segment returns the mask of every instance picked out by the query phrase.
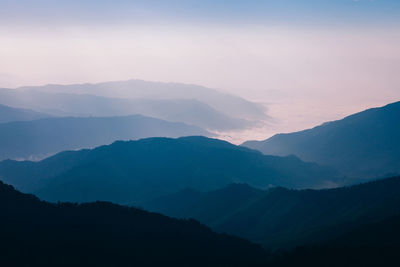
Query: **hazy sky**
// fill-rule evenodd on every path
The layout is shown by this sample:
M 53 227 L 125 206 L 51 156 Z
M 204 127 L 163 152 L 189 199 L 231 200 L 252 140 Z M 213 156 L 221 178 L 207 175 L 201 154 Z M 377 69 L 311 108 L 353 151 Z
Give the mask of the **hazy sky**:
M 277 131 L 290 131 L 309 127 L 324 121 L 338 118 L 361 109 L 400 100 L 400 0 L 263 0 L 229 1 L 207 0 L 198 1 L 158 0 L 135 1 L 97 0 L 0 0 L 0 87 L 12 87 L 36 84 L 90 82 L 136 78 L 153 81 L 167 81 L 199 84 L 231 92 L 253 100 L 268 103 L 271 115 L 277 120 L 275 125 L 247 136 L 261 139 Z

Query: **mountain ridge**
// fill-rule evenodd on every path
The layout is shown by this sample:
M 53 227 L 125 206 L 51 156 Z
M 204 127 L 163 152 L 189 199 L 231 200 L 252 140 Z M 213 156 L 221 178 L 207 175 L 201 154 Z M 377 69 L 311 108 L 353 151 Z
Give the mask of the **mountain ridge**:
M 132 115 L 130 116 L 106 117 L 66 117 L 48 118 L 24 122 L 12 122 L 0 124 L 0 147 L 2 147 L 0 154 L 0 160 L 8 159 L 40 159 L 60 152 L 66 150 L 73 150 L 85 148 L 90 148 L 111 143 L 118 140 L 134 140 L 143 138 L 160 136 L 167 137 L 176 137 L 196 135 L 214 136 L 211 133 L 198 127 L 189 125 L 182 123 L 176 123 L 139 115 Z
M 394 177 L 352 186 L 333 189 L 311 190 L 291 190 L 280 187 L 264 190 L 254 188 L 244 184 L 235 184 L 215 191 L 201 192 L 196 191 L 190 195 L 180 192 L 142 204 L 143 208 L 177 218 L 194 218 L 207 225 L 219 232 L 227 232 L 260 243 L 269 248 L 275 248 L 302 245 L 325 242 L 364 223 L 373 223 L 395 215 L 400 215 L 400 177 Z
M 39 119 L 52 117 L 53 116 L 47 114 L 28 109 L 18 108 L 0 104 L 0 123 L 4 123 L 16 121 L 27 121 Z
M 261 104 L 252 102 L 237 96 L 200 86 L 172 83 L 161 83 L 136 80 L 129 80 L 91 84 L 59 85 L 52 84 L 44 86 L 27 86 L 14 89 L 0 89 L 0 103 L 23 108 L 28 108 L 59 116 L 119 116 L 135 114 L 140 114 L 165 120 L 181 122 L 197 126 L 212 131 L 244 130 L 262 124 L 269 120 L 265 107 Z
M 245 240 L 224 234 L 218 234 L 213 232 L 207 227 L 193 220 L 177 220 L 158 214 L 105 202 L 86 203 L 82 204 L 64 203 L 53 204 L 41 201 L 37 197 L 20 193 L 12 187 L 0 182 L 0 211 L 2 215 L 0 222 L 0 264 L 4 266 L 155 266 L 232 266 L 257 266 L 266 261 L 266 254 L 260 247 Z
M 278 134 L 264 141 L 249 141 L 242 144 L 242 145 L 253 149 L 257 149 L 267 154 L 284 156 L 283 155 L 293 154 L 306 161 L 311 161 L 334 167 L 345 174 L 357 178 L 363 177 L 370 178 L 392 175 L 400 173 L 400 140 L 397 138 L 400 134 L 400 127 L 398 121 L 400 117 L 400 102 L 395 102 L 379 108 L 369 109 L 349 116 L 341 120 L 325 123 L 319 126 L 299 132 L 284 134 Z
M 169 82 L 155 82 L 133 79 L 122 81 L 112 81 L 96 83 L 72 84 L 63 85 L 57 84 L 50 84 L 43 86 L 28 86 L 17 88 L 24 90 L 39 90 L 49 92 L 63 92 L 85 94 L 89 94 L 106 97 L 137 98 L 170 99 L 184 98 L 185 99 L 196 99 L 209 105 L 215 109 L 226 114 L 230 114 L 243 119 L 266 119 L 265 108 L 263 105 L 249 101 L 237 96 L 224 92 L 198 85 L 192 84 L 175 83 Z
M 94 149 L 62 153 L 39 162 L 18 162 L 12 161 L 0 162 L 0 176 L 6 182 L 14 185 L 26 192 L 34 193 L 47 200 L 53 201 L 64 200 L 80 202 L 86 202 L 90 200 L 107 200 L 119 203 L 132 203 L 142 198 L 150 198 L 172 193 L 191 186 L 199 190 L 209 190 L 218 188 L 233 182 L 246 182 L 259 187 L 267 187 L 272 184 L 283 185 L 296 188 L 329 186 L 333 183 L 341 181 L 342 176 L 334 170 L 312 163 L 306 163 L 294 157 L 284 157 L 266 156 L 259 152 L 244 147 L 236 146 L 224 141 L 198 136 L 196 137 L 183 137 L 175 139 L 167 138 L 149 138 L 136 141 L 118 141 L 108 146 L 101 146 Z M 38 186 L 39 181 L 46 181 L 46 186 Z M 34 179 L 29 173 L 35 173 Z

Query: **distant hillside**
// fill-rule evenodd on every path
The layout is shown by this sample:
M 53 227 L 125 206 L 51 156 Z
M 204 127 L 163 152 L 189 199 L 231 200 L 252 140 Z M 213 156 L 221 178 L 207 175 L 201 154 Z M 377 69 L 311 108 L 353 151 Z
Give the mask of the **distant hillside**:
M 342 120 L 326 123 L 315 128 L 299 132 L 287 134 L 278 134 L 264 141 L 253 141 L 244 143 L 243 145 L 250 148 L 257 149 L 266 154 L 283 156 L 293 154 L 306 161 L 310 161 L 335 167 L 349 176 L 370 178 L 369 177 L 387 176 L 387 175 L 400 174 L 400 101 L 380 108 L 371 109 L 349 116 Z
M 200 127 L 209 130 L 224 131 L 238 129 L 244 129 L 258 124 L 261 120 L 253 118 L 246 118 L 232 115 L 235 113 L 222 112 L 203 102 L 195 98 L 183 98 L 185 97 L 163 99 L 157 98 L 118 98 L 110 91 L 111 97 L 107 97 L 87 94 L 60 93 L 41 91 L 37 89 L 28 89 L 0 89 L 0 104 L 11 105 L 17 107 L 32 109 L 58 116 L 75 116 L 84 117 L 93 116 L 97 117 L 122 116 L 137 114 L 148 116 L 170 121 L 181 122 Z
M 325 190 L 290 190 L 282 188 L 275 188 L 265 191 L 256 189 L 243 184 L 235 184 L 219 190 L 203 193 L 191 190 L 187 190 L 141 204 L 144 208 L 174 217 L 183 218 L 194 218 L 218 231 L 234 234 L 264 245 L 271 248 L 275 248 L 326 242 L 359 226 L 366 223 L 374 223 L 395 215 L 400 215 L 400 177 L 396 177 L 350 187 Z
M 257 187 L 265 188 L 278 185 L 292 188 L 329 187 L 339 181 L 340 175 L 333 170 L 311 163 L 305 163 L 295 157 L 284 157 L 266 156 L 257 151 L 233 145 L 224 141 L 202 137 L 185 137 L 176 139 L 162 138 L 152 138 L 126 142 L 116 142 L 111 145 L 99 147 L 95 149 L 61 153 L 39 162 L 26 162 L 6 161 L 0 162 L 0 176 L 2 180 L 17 187 L 25 192 L 34 192 L 41 198 L 52 201 L 70 201 L 83 202 L 99 200 L 105 200 L 120 203 L 132 203 L 136 201 L 150 199 L 176 192 L 185 188 L 190 187 L 200 190 L 213 190 L 227 185 L 234 182 L 245 182 Z
M 0 124 L 0 160 L 9 159 L 33 159 L 42 158 L 66 150 L 72 150 L 86 148 L 90 148 L 111 143 L 118 140 L 132 140 L 149 137 L 175 137 L 195 135 L 199 135 L 212 136 L 209 132 L 194 126 L 186 125 L 182 123 L 174 123 L 139 115 L 132 115 L 134 116 L 100 118 L 96 117 L 80 118 L 68 117 L 44 119 L 25 122 L 13 122 Z
M 0 123 L 4 123 L 14 121 L 28 121 L 42 118 L 51 117 L 51 116 L 44 113 L 37 112 L 32 110 L 17 108 L 15 108 L 0 104 Z
M 152 82 L 140 80 L 129 80 L 125 81 L 116 81 L 91 84 L 90 83 L 82 84 L 63 85 L 51 84 L 43 86 L 34 86 L 18 88 L 21 90 L 33 90 L 52 93 L 85 94 L 107 97 L 112 97 L 136 99 L 195 99 L 204 103 L 216 110 L 223 113 L 231 115 L 234 117 L 251 120 L 266 119 L 265 109 L 263 105 L 248 101 L 240 97 L 201 86 L 189 84 L 172 83 Z
M 259 247 L 247 241 L 224 234 L 216 234 L 206 227 L 193 220 L 178 220 L 132 208 L 124 207 L 104 202 L 89 203 L 80 205 L 67 203 L 51 204 L 42 201 L 31 195 L 25 195 L 0 182 L 0 212 L 2 216 L 0 222 L 0 266 L 7 266 L 118 266 L 252 266 L 265 262 L 265 252 Z

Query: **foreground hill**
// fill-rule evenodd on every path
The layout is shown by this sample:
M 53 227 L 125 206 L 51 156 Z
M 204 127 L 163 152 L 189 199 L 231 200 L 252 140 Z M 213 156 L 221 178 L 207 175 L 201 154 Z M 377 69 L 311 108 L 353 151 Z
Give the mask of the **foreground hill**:
M 262 244 L 268 248 L 292 247 L 301 245 L 325 242 L 358 227 L 365 223 L 374 223 L 389 217 L 400 214 L 400 177 L 396 177 L 350 187 L 325 190 L 290 190 L 282 188 L 275 188 L 264 191 L 256 189 L 243 184 L 235 184 L 219 190 L 204 193 L 192 190 L 186 190 L 175 194 L 142 204 L 144 208 L 178 218 L 194 218 L 218 231 L 234 234 Z
M 397 215 L 375 223 L 368 223 L 360 224 L 357 228 L 352 230 L 345 234 L 338 236 L 329 242 L 318 246 L 313 246 L 299 247 L 293 250 L 282 253 L 274 258 L 268 265 L 282 267 L 297 266 L 318 267 L 322 266 L 329 267 L 362 267 L 371 266 L 378 267 L 382 266 L 389 267 L 396 267 L 400 265 L 400 260 L 397 253 L 400 249 L 400 216 Z
M 37 112 L 32 110 L 17 108 L 15 108 L 0 104 L 0 123 L 4 123 L 14 121 L 26 121 L 44 118 L 48 117 L 52 117 L 51 116 L 44 113 Z
M 306 266 L 325 266 L 329 267 L 348 266 L 399 266 L 398 251 L 400 247 L 400 216 L 395 216 L 373 223 L 363 223 L 344 234 L 339 229 L 331 240 L 316 246 L 304 246 L 289 251 L 272 254 L 268 254 L 259 247 L 247 241 L 224 234 L 216 234 L 206 227 L 193 220 L 184 220 L 172 219 L 159 214 L 151 213 L 142 210 L 120 206 L 105 202 L 78 204 L 65 203 L 53 204 L 41 201 L 32 195 L 23 194 L 0 182 L 0 212 L 2 216 L 0 223 L 0 266 L 162 266 Z
M 193 220 L 178 220 L 136 209 L 124 207 L 104 202 L 89 203 L 80 205 L 67 203 L 51 204 L 41 201 L 33 196 L 20 193 L 11 187 L 0 182 L 0 212 L 2 216 L 0 223 L 0 266 L 7 266 L 251 266 L 261 263 L 265 258 L 264 251 L 259 247 L 247 241 L 227 235 L 217 234 L 206 227 Z
M 362 177 L 371 177 L 384 176 L 395 173 L 400 173 L 400 101 L 380 108 L 371 109 L 349 116 L 342 120 L 326 123 L 315 128 L 299 132 L 287 134 L 278 134 L 264 141 L 253 141 L 244 143 L 243 145 L 250 148 L 257 149 L 266 154 L 283 156 L 293 154 L 306 161 L 311 161 L 335 167 L 349 176 Z
M 131 203 L 136 201 L 150 199 L 179 191 L 189 187 L 199 190 L 213 190 L 227 185 L 234 182 L 246 182 L 253 186 L 265 188 L 274 185 L 284 186 L 292 188 L 302 188 L 332 186 L 340 177 L 335 171 L 312 163 L 305 163 L 295 157 L 284 157 L 266 156 L 259 152 L 231 144 L 224 141 L 202 137 L 185 137 L 176 139 L 162 138 L 152 138 L 126 142 L 116 142 L 111 145 L 99 147 L 95 149 L 61 153 L 39 162 L 30 162 L 4 161 L 0 163 L 0 176 L 4 181 L 17 187 L 25 192 L 33 192 L 41 198 L 51 201 L 70 201 L 83 202 L 101 200 L 112 201 L 118 203 Z
M 70 150 L 94 147 L 111 143 L 118 140 L 131 140 L 149 137 L 161 136 L 162 137 L 175 137 L 195 135 L 201 135 L 210 136 L 211 134 L 206 131 L 194 126 L 190 126 L 182 123 L 174 123 L 139 115 L 132 116 L 97 118 L 96 117 L 80 118 L 69 117 L 44 119 L 24 122 L 13 122 L 0 124 L 0 160 L 9 158 L 13 159 L 26 158 L 39 158 L 57 153 L 66 150 Z

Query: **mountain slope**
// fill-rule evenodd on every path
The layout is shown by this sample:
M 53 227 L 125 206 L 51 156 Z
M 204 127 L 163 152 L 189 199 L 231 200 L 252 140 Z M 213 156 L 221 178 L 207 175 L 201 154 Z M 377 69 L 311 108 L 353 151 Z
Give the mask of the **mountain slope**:
M 252 188 L 247 185 L 240 184 L 232 185 L 222 189 L 206 193 L 185 191 L 141 204 L 144 208 L 178 218 L 194 218 L 218 231 L 234 234 L 251 240 L 272 248 L 301 245 L 309 243 L 325 241 L 348 231 L 364 223 L 372 223 L 400 213 L 400 177 L 396 177 L 350 187 L 325 190 L 290 190 L 282 188 L 275 188 L 265 191 Z
M 95 147 L 101 145 L 109 144 L 117 140 L 129 140 L 150 137 L 175 137 L 195 135 L 203 135 L 210 136 L 211 134 L 206 131 L 194 126 L 186 125 L 182 123 L 174 123 L 139 115 L 132 116 L 97 118 L 98 117 L 78 118 L 68 117 L 44 119 L 25 122 L 13 122 L 0 124 L 0 160 L 11 158 L 39 158 L 67 150 Z
M 185 188 L 190 187 L 200 190 L 212 190 L 234 182 L 245 182 L 257 187 L 267 187 L 271 185 L 278 185 L 296 188 L 332 186 L 340 177 L 335 171 L 310 163 L 305 163 L 294 157 L 284 157 L 266 156 L 257 151 L 233 145 L 224 141 L 202 137 L 186 137 L 177 139 L 159 138 L 152 138 L 126 142 L 116 142 L 109 146 L 104 146 L 91 150 L 85 150 L 58 154 L 39 162 L 25 162 L 5 161 L 0 163 L 0 178 L 26 192 L 34 192 L 41 198 L 52 201 L 61 200 L 83 202 L 95 200 L 105 200 L 121 203 L 129 203 L 152 198 L 176 192 Z
M 32 110 L 17 108 L 15 108 L 0 104 L 0 123 L 3 123 L 15 121 L 27 121 L 44 118 L 48 117 L 52 117 L 51 116 L 44 113 L 37 112 Z
M 104 202 L 88 203 L 79 205 L 67 203 L 52 204 L 41 201 L 32 195 L 23 194 L 0 182 L 0 212 L 2 216 L 0 223 L 0 265 L 5 266 L 153 266 L 312 266 L 341 266 L 399 266 L 398 251 L 400 247 L 400 217 L 396 216 L 374 223 L 365 223 L 344 234 L 339 234 L 332 240 L 317 246 L 308 246 L 269 255 L 259 247 L 247 241 L 224 234 L 216 234 L 206 227 L 193 220 L 179 220 L 133 208 L 124 207 Z
M 397 215 L 375 223 L 362 224 L 345 234 L 336 237 L 334 240 L 318 246 L 308 246 L 300 247 L 288 252 L 275 256 L 273 261 L 269 262 L 269 266 L 296 266 L 318 267 L 322 266 L 331 267 L 343 266 L 341 267 L 391 266 L 395 267 L 400 265 L 400 260 L 398 256 L 398 252 L 400 248 L 400 216 Z
M 266 154 L 283 156 L 293 154 L 307 161 L 311 161 L 326 165 L 333 166 L 348 175 L 356 177 L 371 177 L 384 176 L 393 173 L 400 173 L 400 123 L 400 101 L 380 108 L 371 109 L 349 116 L 342 120 L 326 123 L 315 128 L 299 132 L 287 134 L 278 134 L 264 141 L 253 141 L 244 143 L 243 145 L 250 148 L 257 149 Z
M 206 227 L 192 220 L 178 220 L 132 208 L 124 207 L 104 202 L 89 203 L 80 205 L 64 203 L 54 204 L 43 202 L 31 195 L 25 195 L 0 182 L 0 212 L 2 216 L 0 223 L 0 266 L 161 266 L 252 266 L 265 260 L 265 252 L 259 247 L 241 239 L 226 235 L 216 234 Z
M 241 129 L 253 126 L 258 122 L 255 120 L 244 119 L 239 117 L 232 116 L 216 110 L 209 105 L 196 99 L 153 99 L 149 98 L 127 99 L 106 97 L 84 94 L 51 93 L 34 90 L 4 89 L 0 89 L 0 104 L 12 105 L 12 106 L 32 109 L 58 116 L 94 116 L 98 117 L 119 116 L 138 114 L 176 122 L 181 122 L 207 129 L 220 131 L 224 130 Z

